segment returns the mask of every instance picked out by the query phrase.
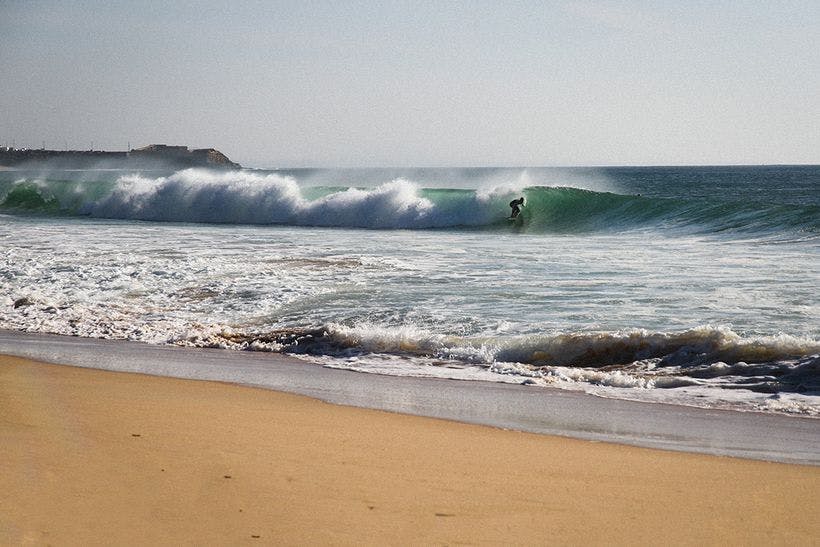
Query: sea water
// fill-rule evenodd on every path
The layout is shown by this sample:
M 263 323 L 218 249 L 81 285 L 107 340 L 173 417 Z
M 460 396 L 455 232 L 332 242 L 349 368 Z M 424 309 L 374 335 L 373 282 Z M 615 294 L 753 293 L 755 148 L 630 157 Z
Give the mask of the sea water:
M 0 328 L 201 347 L 291 353 L 313 364 L 373 373 L 493 381 L 581 390 L 602 396 L 709 407 L 820 416 L 820 167 L 812 166 L 735 167 L 275 170 L 149 172 L 8 170 L 0 172 Z M 509 221 L 510 200 L 525 197 L 521 218 Z

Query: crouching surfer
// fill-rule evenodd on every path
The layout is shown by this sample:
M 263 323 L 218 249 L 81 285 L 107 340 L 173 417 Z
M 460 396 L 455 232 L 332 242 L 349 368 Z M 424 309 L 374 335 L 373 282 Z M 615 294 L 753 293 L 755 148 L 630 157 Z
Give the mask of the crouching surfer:
M 516 199 L 510 202 L 509 206 L 510 206 L 512 210 L 509 219 L 513 219 L 517 218 L 521 211 L 520 208 L 524 206 L 524 197 L 520 197 L 519 199 Z

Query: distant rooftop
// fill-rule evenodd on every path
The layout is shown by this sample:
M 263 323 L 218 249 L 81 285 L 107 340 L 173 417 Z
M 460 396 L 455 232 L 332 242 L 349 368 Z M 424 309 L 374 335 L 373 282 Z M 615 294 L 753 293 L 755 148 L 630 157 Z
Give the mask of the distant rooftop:
M 97 168 L 104 163 L 106 167 L 117 168 L 177 168 L 196 167 L 223 168 L 242 168 L 239 164 L 233 162 L 222 153 L 214 148 L 208 148 L 189 150 L 188 146 L 159 144 L 150 145 L 125 152 L 90 150 L 85 151 L 67 150 L 24 149 L 0 147 L 0 166 L 15 166 L 36 164 L 69 168 Z

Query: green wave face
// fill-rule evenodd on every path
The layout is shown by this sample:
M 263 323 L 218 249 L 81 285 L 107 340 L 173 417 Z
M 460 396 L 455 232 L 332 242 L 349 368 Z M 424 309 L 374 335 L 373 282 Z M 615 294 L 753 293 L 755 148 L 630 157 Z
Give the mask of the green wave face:
M 40 214 L 157 221 L 235 224 L 268 224 L 386 229 L 477 229 L 504 232 L 549 233 L 582 233 L 653 228 L 658 230 L 704 233 L 795 233 L 814 235 L 820 226 L 820 206 L 747 202 L 726 196 L 719 199 L 700 197 L 689 199 L 629 195 L 567 187 L 532 186 L 515 192 L 508 189 L 480 190 L 447 188 L 423 189 L 408 181 L 398 180 L 375 187 L 301 186 L 289 177 L 238 172 L 220 174 L 188 169 L 166 177 L 148 178 L 136 175 L 94 181 L 34 180 L 0 181 L 0 212 L 18 214 Z M 509 221 L 510 201 L 522 195 L 526 199 L 519 220 Z
M 0 203 L 0 208 L 7 210 L 31 211 L 44 213 L 55 212 L 60 209 L 60 204 L 58 199 L 33 183 L 23 183 L 10 188 Z
M 681 230 L 700 233 L 721 232 L 754 233 L 798 232 L 806 234 L 816 234 L 820 229 L 820 207 L 809 205 L 768 204 L 710 200 L 701 198 L 690 200 L 646 197 L 638 195 L 626 195 L 573 188 L 534 187 L 524 190 L 526 203 L 522 213 L 522 225 L 528 232 L 578 233 L 614 230 L 618 231 L 649 227 L 666 230 Z
M 638 196 L 630 196 L 572 188 L 550 188 L 538 187 L 528 189 L 524 193 L 525 198 L 524 219 L 531 230 L 573 233 L 627 228 L 660 219 L 670 209 L 663 203 L 651 203 L 655 200 L 644 199 Z
M 80 182 L 67 180 L 22 180 L 20 181 L 0 181 L 0 211 L 12 213 L 59 214 L 70 216 L 83 214 L 81 210 L 83 206 L 101 198 L 110 193 L 115 186 L 115 181 Z

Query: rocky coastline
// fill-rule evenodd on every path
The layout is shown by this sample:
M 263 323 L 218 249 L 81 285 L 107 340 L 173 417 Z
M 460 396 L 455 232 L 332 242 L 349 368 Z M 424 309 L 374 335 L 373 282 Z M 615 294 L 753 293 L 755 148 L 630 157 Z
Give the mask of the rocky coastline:
M 232 161 L 221 152 L 213 148 L 197 149 L 190 149 L 186 146 L 154 144 L 145 147 L 123 151 L 71 150 L 62 151 L 56 150 L 0 147 L 0 166 L 8 168 L 18 168 L 22 169 L 46 167 L 56 169 L 176 169 L 194 167 L 201 167 L 221 169 L 240 169 L 241 165 Z

